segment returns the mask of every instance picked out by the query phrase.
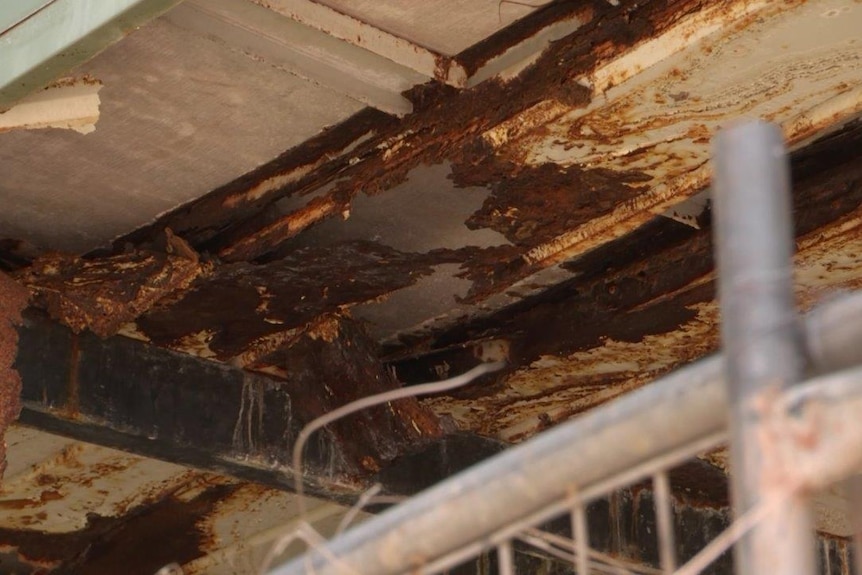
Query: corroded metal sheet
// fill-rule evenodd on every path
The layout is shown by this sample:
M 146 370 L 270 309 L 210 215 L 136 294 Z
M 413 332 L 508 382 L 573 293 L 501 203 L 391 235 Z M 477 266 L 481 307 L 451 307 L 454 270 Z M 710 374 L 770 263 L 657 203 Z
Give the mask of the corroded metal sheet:
M 451 166 L 450 187 L 489 191 L 484 203 L 468 216 L 453 212 L 471 230 L 490 231 L 503 236 L 497 245 L 414 252 L 377 264 L 398 274 L 429 275 L 429 266 L 459 265 L 452 277 L 471 282 L 469 289 L 450 294 L 451 313 L 440 312 L 391 331 L 371 328 L 389 343 L 407 345 L 470 317 L 485 315 L 574 277 L 565 264 L 641 227 L 658 214 L 702 190 L 709 184 L 709 139 L 720 125 L 742 115 L 757 115 L 781 123 L 792 146 L 803 147 L 814 137 L 845 123 L 862 111 L 862 93 L 859 89 L 862 49 L 856 38 L 862 11 L 848 0 L 773 3 L 741 0 L 718 3 L 674 2 L 614 8 L 606 4 L 578 8 L 582 29 L 552 45 L 536 62 L 510 81 L 493 80 L 457 94 L 433 86 L 415 90 L 416 112 L 399 123 L 374 132 L 360 121 L 352 139 L 334 144 L 332 160 L 268 168 L 264 180 L 253 178 L 232 182 L 230 198 L 242 198 L 241 225 L 200 226 L 209 220 L 222 221 L 213 200 L 226 197 L 222 190 L 209 200 L 170 215 L 149 229 L 150 233 L 169 222 L 190 233 L 195 246 L 230 260 L 262 260 L 270 264 L 316 245 L 315 228 L 349 229 L 355 203 L 357 217 L 362 217 L 361 196 L 402 195 L 405 181 L 418 174 L 422 163 Z M 364 318 L 391 317 L 394 304 L 383 301 L 396 291 L 414 289 L 411 283 L 379 285 L 373 298 L 343 298 L 341 306 L 361 305 Z M 383 244 L 374 249 L 395 249 L 371 229 L 362 240 Z M 406 235 L 412 227 L 434 227 L 434 220 L 400 224 Z M 345 285 L 326 276 L 317 283 L 330 289 Z M 571 9 L 559 18 L 574 17 Z
M 302 520 L 296 496 L 284 491 L 243 482 L 97 446 L 77 442 L 28 428 L 12 427 L 8 436 L 12 458 L 7 481 L 0 492 L 0 567 L 15 566 L 22 570 L 63 568 L 68 571 L 104 574 L 127 572 L 150 574 L 171 562 L 182 566 L 185 573 L 257 573 L 265 557 L 281 539 L 294 533 Z M 305 521 L 328 537 L 335 532 L 346 510 L 343 506 L 308 498 Z M 297 543 L 271 558 L 278 564 L 304 549 Z
M 465 366 L 455 355 L 474 361 L 493 347 L 513 361 L 508 378 L 428 402 L 440 414 L 453 415 L 463 428 L 516 441 L 710 351 L 716 344 L 708 209 L 697 218 L 700 231 L 654 217 L 709 185 L 709 140 L 717 128 L 742 115 L 757 115 L 781 123 L 794 149 L 817 149 L 824 133 L 837 130 L 840 137 L 827 152 L 836 158 L 859 142 L 857 118 L 862 110 L 862 48 L 856 31 L 862 27 L 862 7 L 850 0 L 677 2 L 584 3 L 540 12 L 580 23 L 577 32 L 560 39 L 513 78 L 496 78 L 460 92 L 444 85 L 423 85 L 409 92 L 416 112 L 397 122 L 366 112 L 115 243 L 114 258 L 139 257 L 169 227 L 212 261 L 212 274 L 199 276 L 176 292 L 123 315 L 121 333 L 167 348 L 287 377 L 286 346 L 323 315 L 356 313 L 371 322 L 401 377 L 404 358 L 426 360 L 431 375 L 441 377 Z M 836 286 L 856 285 L 854 232 L 830 236 L 859 205 L 858 175 L 845 166 L 802 155 L 796 170 L 808 186 L 800 193 L 800 298 L 808 305 Z M 461 203 L 408 218 L 409 183 L 430 173 L 437 179 L 425 184 L 428 203 L 462 192 Z M 422 296 L 439 296 L 435 304 L 411 315 Z M 395 206 L 389 219 L 374 211 L 386 198 Z M 834 177 L 831 187 L 814 188 L 811 181 Z M 88 267 L 113 260 L 93 253 Z M 503 54 L 506 47 L 499 45 L 483 54 Z

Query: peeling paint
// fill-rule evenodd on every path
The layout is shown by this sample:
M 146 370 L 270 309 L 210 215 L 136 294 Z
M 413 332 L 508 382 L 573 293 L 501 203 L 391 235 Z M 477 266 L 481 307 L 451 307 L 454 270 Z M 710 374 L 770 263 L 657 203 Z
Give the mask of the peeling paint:
M 86 76 L 81 78 L 70 78 L 59 80 L 39 91 L 17 102 L 12 108 L 0 113 L 0 132 L 16 129 L 41 129 L 52 128 L 73 130 L 81 134 L 88 134 L 95 131 L 100 115 L 100 103 L 99 92 L 102 87 L 102 82 Z
M 695 319 L 666 334 L 648 335 L 638 342 L 626 342 L 607 339 L 601 346 L 561 358 L 544 357 L 512 375 L 500 392 L 488 397 L 472 397 L 468 399 L 436 398 L 425 401 L 436 413 L 453 417 L 460 427 L 508 441 L 521 441 L 552 424 L 566 419 L 643 385 L 683 363 L 700 357 L 713 350 L 717 344 L 714 308 L 700 304 L 694 304 Z
M 430 352 L 424 366 L 453 363 L 466 354 L 456 351 L 486 337 L 498 336 L 509 342 L 513 371 L 504 382 L 479 390 L 426 401 L 440 415 L 451 415 L 461 427 L 510 441 L 521 441 L 551 424 L 572 416 L 715 350 L 718 344 L 718 312 L 714 297 L 709 218 L 701 230 L 684 227 L 674 221 L 657 219 L 642 229 L 566 265 L 575 276 L 558 289 L 558 299 L 545 295 L 437 338 L 438 350 Z M 856 159 L 861 129 L 857 122 L 838 135 L 832 135 L 793 155 L 794 197 L 797 233 L 796 292 L 801 309 L 806 310 L 837 291 L 862 289 L 862 232 L 859 204 L 862 193 L 862 169 Z M 415 371 L 422 361 L 408 359 L 396 364 L 399 374 Z

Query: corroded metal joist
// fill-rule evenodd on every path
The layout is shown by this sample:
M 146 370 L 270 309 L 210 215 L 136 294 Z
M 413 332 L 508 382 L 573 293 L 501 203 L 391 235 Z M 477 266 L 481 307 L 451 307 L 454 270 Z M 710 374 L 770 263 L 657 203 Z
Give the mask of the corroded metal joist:
M 676 315 L 665 314 L 658 324 L 665 335 L 670 317 L 705 324 L 713 320 L 710 286 L 696 285 L 711 271 L 703 237 L 654 223 L 654 216 L 706 187 L 709 138 L 719 124 L 740 114 L 759 115 L 781 123 L 787 140 L 796 149 L 807 149 L 814 138 L 843 124 L 861 111 L 859 45 L 855 40 L 859 14 L 849 0 L 773 3 L 738 1 L 716 3 L 682 0 L 672 2 L 560 3 L 524 19 L 522 26 L 499 37 L 495 52 L 476 52 L 476 66 L 464 65 L 470 74 L 504 52 L 499 41 L 520 41 L 565 19 L 583 19 L 580 29 L 552 44 L 540 57 L 508 81 L 495 79 L 459 92 L 447 86 L 425 86 L 414 91 L 415 112 L 398 122 L 367 111 L 199 200 L 118 241 L 116 247 L 147 244 L 168 225 L 197 249 L 230 260 L 255 260 L 269 267 L 277 261 L 294 262 L 311 228 L 328 219 L 334 226 L 354 208 L 354 222 L 359 219 L 358 194 L 392 194 L 422 163 L 450 165 L 455 187 L 488 189 L 485 204 L 462 222 L 469 228 L 503 235 L 500 246 L 397 255 L 398 264 L 413 272 L 411 283 L 431 266 L 446 262 L 460 266 L 456 276 L 471 283 L 456 312 L 399 330 L 408 342 L 451 327 L 457 333 L 464 317 L 485 316 L 547 288 L 594 290 L 577 301 L 588 315 L 593 295 L 602 300 L 594 323 L 601 328 L 607 313 L 632 312 L 612 335 L 593 330 L 593 341 L 621 334 L 626 342 L 654 333 L 640 328 L 659 297 Z M 656 266 L 633 264 L 607 281 L 599 277 L 612 258 L 649 257 L 643 246 L 654 245 L 676 235 L 674 262 Z M 167 310 L 143 319 L 157 344 L 196 334 L 178 333 Z M 711 333 L 692 334 L 700 348 L 673 358 L 678 362 L 693 360 L 713 348 Z M 546 339 L 530 351 L 529 361 L 573 351 Z M 506 426 L 506 415 L 497 406 L 483 411 L 492 422 L 480 431 L 491 434 Z M 835 211 L 816 225 L 847 215 L 847 201 L 834 193 Z M 203 301 L 190 298 L 175 307 L 187 317 L 195 316 Z M 270 323 L 230 349 L 231 353 L 278 328 Z M 560 406 L 573 403 L 564 397 L 546 418 L 553 423 L 573 414 Z M 344 281 L 321 281 L 317 294 L 329 293 Z M 667 303 L 674 289 L 688 298 L 680 306 Z M 697 254 L 684 257 L 686 240 L 694 241 Z M 819 216 L 831 205 L 828 201 L 811 209 Z M 523 437 L 522 429 L 513 429 L 504 438 Z M 751 64 L 744 70 L 737 65 L 740 58 Z M 518 390 L 501 402 L 525 395 Z M 209 349 L 222 359 L 227 350 Z M 824 281 L 805 289 L 825 289 Z M 203 285 L 196 294 L 214 290 Z
M 291 487 L 290 450 L 304 424 L 352 400 L 398 386 L 373 353 L 373 345 L 356 324 L 334 317 L 319 321 L 283 352 L 291 373 L 286 381 L 177 353 L 121 337 L 100 339 L 88 333 L 78 335 L 36 313 L 28 313 L 21 331 L 16 367 L 23 381 L 23 423 L 76 438 L 192 466 L 218 470 L 284 487 Z M 405 453 L 430 447 L 443 438 L 443 431 L 437 418 L 411 398 L 374 408 L 341 420 L 315 435 L 307 448 L 303 480 L 309 492 L 347 500 L 363 490 L 371 476 Z
M 493 79 L 458 93 L 447 86 L 431 85 L 420 86 L 410 94 L 416 111 L 398 123 L 380 123 L 381 128 L 368 136 L 366 131 L 357 132 L 354 141 L 334 145 L 332 152 L 317 162 L 258 171 L 231 184 L 236 202 L 223 203 L 224 212 L 214 211 L 212 202 L 202 202 L 176 210 L 148 229 L 150 234 L 158 235 L 167 221 L 177 233 L 189 239 L 196 248 L 205 247 L 186 234 L 224 219 L 225 213 L 256 203 L 255 214 L 237 213 L 229 229 L 223 229 L 206 247 L 218 252 L 237 242 L 253 243 L 256 231 L 266 228 L 267 234 L 256 247 L 243 253 L 259 256 L 273 250 L 279 227 L 286 238 L 292 236 L 296 224 L 289 215 L 274 222 L 264 218 L 241 230 L 239 238 L 232 234 L 268 206 L 283 197 L 299 198 L 335 182 L 335 187 L 326 194 L 335 199 L 350 198 L 361 192 L 383 192 L 404 181 L 410 170 L 420 165 L 437 163 L 478 142 L 482 133 L 541 102 L 551 99 L 576 108 L 589 102 L 589 90 L 576 82 L 576 76 L 588 70 L 598 59 L 630 46 L 670 26 L 673 8 L 635 7 L 623 14 L 604 2 L 595 2 L 593 6 L 561 3 L 540 11 L 493 39 L 492 45 L 479 44 L 463 56 L 464 66 L 473 72 L 504 55 L 511 44 L 529 40 L 532 35 L 561 21 L 584 21 L 584 29 L 551 46 L 541 56 L 540 65 L 529 66 L 519 75 L 507 81 Z M 638 22 L 627 35 L 608 23 L 623 17 Z M 361 118 L 340 128 L 355 132 L 355 125 L 364 122 Z M 128 236 L 135 242 L 146 241 L 146 235 L 138 233 Z M 295 156 L 314 151 L 315 143 L 308 151 L 301 148 L 292 151 Z M 114 245 L 120 248 L 125 241 L 125 237 Z

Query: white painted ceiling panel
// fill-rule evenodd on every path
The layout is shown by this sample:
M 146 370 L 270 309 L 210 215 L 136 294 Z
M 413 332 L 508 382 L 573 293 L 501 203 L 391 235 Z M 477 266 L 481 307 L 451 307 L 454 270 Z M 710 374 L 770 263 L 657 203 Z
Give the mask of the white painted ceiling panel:
M 0 237 L 18 237 L 45 248 L 82 252 L 104 244 L 118 235 L 145 224 L 163 212 L 194 199 L 256 167 L 363 108 L 360 103 L 208 37 L 177 28 L 163 18 L 144 26 L 79 69 L 101 81 L 101 116 L 93 133 L 87 135 L 52 129 L 0 133 L 0 192 L 4 208 L 0 214 Z
M 467 2 L 456 0 L 436 0 L 432 2 L 418 2 L 414 0 L 319 0 L 324 4 L 395 35 L 442 54 L 451 56 L 455 55 L 548 3 L 548 0 L 537 0 L 530 2 L 512 2 L 496 0 L 474 0 Z

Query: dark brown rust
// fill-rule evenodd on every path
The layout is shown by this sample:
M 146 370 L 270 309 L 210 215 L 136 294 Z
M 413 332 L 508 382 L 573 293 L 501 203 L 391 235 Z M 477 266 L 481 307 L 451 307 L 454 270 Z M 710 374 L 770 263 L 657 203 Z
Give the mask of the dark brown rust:
M 723 470 L 705 461 L 698 459 L 693 459 L 671 469 L 668 473 L 673 495 L 677 502 L 698 508 L 711 508 L 719 510 L 728 510 L 730 505 L 728 486 L 728 476 Z M 651 481 L 646 480 L 635 485 L 631 488 L 634 493 L 642 489 L 651 490 L 652 486 Z
M 177 492 L 156 501 L 147 501 L 118 518 L 89 514 L 86 526 L 78 531 L 62 533 L 48 533 L 35 530 L 16 530 L 0 527 L 0 545 L 15 547 L 23 559 L 30 563 L 56 565 L 51 574 L 87 573 L 94 575 L 124 573 L 131 575 L 151 575 L 167 564 L 174 562 L 183 564 L 203 555 L 212 535 L 201 530 L 201 523 L 216 511 L 219 503 L 228 498 L 243 485 L 213 477 L 201 476 L 184 489 L 201 491 L 188 499 Z
M 264 265 L 240 263 L 219 266 L 211 276 L 200 280 L 178 301 L 158 305 L 140 318 L 137 323 L 139 329 L 156 345 L 181 349 L 183 338 L 197 334 L 209 334 L 208 346 L 218 359 L 228 360 L 245 351 L 250 344 L 261 337 L 301 327 L 320 315 L 337 311 L 343 306 L 371 300 L 411 284 L 419 278 L 432 272 L 431 265 L 415 263 L 410 255 L 369 242 L 352 242 L 325 248 L 302 248 L 281 260 Z
M 431 350 L 424 368 L 419 365 L 398 365 L 398 373 L 414 373 L 419 380 L 433 372 L 433 366 L 445 360 L 451 364 L 458 360 L 446 357 L 446 349 L 456 356 L 471 353 L 473 343 L 485 338 L 501 338 L 510 341 L 513 366 L 526 365 L 545 354 L 563 356 L 597 346 L 606 336 L 618 341 L 640 341 L 645 335 L 672 331 L 693 317 L 693 312 L 686 307 L 694 303 L 713 300 L 712 282 L 701 285 L 696 283 L 713 270 L 711 229 L 708 214 L 702 218 L 702 229 L 697 230 L 665 218 L 656 218 L 648 224 L 565 265 L 577 277 L 492 315 L 440 334 L 434 342 L 412 342 L 407 346 L 387 349 L 388 357 L 409 356 L 421 349 Z M 837 134 L 833 134 L 792 155 L 791 162 L 794 187 L 794 211 L 797 236 L 805 235 L 844 216 L 862 204 L 862 165 L 859 161 L 862 144 L 862 122 L 854 122 Z M 666 294 L 676 294 L 661 302 Z
M 286 370 L 289 389 L 295 389 L 293 408 L 300 418 L 308 422 L 351 401 L 400 387 L 393 375 L 380 363 L 375 345 L 356 322 L 343 317 L 329 316 L 318 319 L 291 345 L 267 358 L 267 362 L 282 365 Z M 319 433 L 326 434 L 337 445 L 349 468 L 377 472 L 396 457 L 441 437 L 443 433 L 437 418 L 413 397 L 365 410 L 334 423 Z M 314 388 L 315 393 L 300 392 Z
M 455 59 L 465 70 L 468 76 L 472 76 L 488 62 L 506 52 L 509 48 L 527 40 L 539 33 L 545 28 L 558 22 L 578 16 L 585 20 L 589 20 L 594 13 L 592 2 L 567 2 L 557 1 L 541 7 L 527 16 L 516 21 L 483 40 L 466 49 L 457 55 Z
M 41 251 L 34 246 L 21 240 L 6 238 L 0 239 L 0 272 L 13 272 L 31 265 L 34 260 L 41 255 Z
M 27 304 L 28 296 L 27 290 L 8 276 L 0 271 L 0 481 L 6 466 L 6 452 L 5 433 L 10 424 L 17 418 L 20 410 L 21 381 L 18 373 L 13 366 L 17 354 L 18 344 L 18 334 L 15 327 L 21 323 L 21 312 Z
M 271 251 L 281 244 L 314 224 L 335 214 L 339 214 L 348 210 L 349 206 L 349 201 L 345 199 L 340 200 L 331 196 L 324 196 L 310 200 L 305 206 L 277 219 L 263 228 L 255 231 L 253 235 L 240 235 L 238 240 L 223 247 L 218 254 L 222 260 L 233 262 L 254 260 Z
M 470 229 L 491 228 L 501 233 L 514 245 L 526 248 L 535 247 L 610 211 L 619 204 L 642 193 L 646 189 L 638 184 L 653 178 L 637 172 L 621 173 L 600 168 L 584 169 L 579 166 L 563 167 L 551 162 L 535 166 L 515 164 L 495 157 L 492 150 L 482 150 L 475 160 L 453 163 L 452 178 L 458 187 L 487 186 L 492 191 L 482 207 L 465 222 Z
M 186 288 L 206 270 L 189 246 L 179 238 L 169 234 L 166 253 L 141 250 L 105 258 L 89 260 L 66 254 L 49 254 L 41 257 L 30 267 L 19 273 L 18 277 L 31 291 L 35 305 L 48 311 L 51 316 L 78 333 L 86 328 L 103 337 L 115 334 L 123 324 L 133 320 L 163 298 Z

